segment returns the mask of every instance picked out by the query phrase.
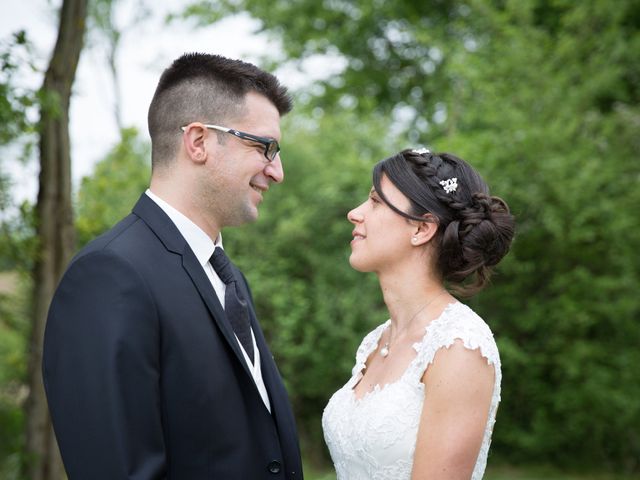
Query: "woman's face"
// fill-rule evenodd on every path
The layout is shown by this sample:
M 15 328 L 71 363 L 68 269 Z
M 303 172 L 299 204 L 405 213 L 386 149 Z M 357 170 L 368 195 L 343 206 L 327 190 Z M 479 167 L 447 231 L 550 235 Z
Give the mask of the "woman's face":
M 411 239 L 416 227 L 410 221 L 393 211 L 380 197 L 373 187 L 368 199 L 348 213 L 347 218 L 354 225 L 353 236 L 351 243 L 352 252 L 349 260 L 352 267 L 358 271 L 379 273 L 401 262 L 411 251 Z M 384 174 L 381 179 L 380 186 L 384 194 L 391 204 L 405 212 L 410 211 L 410 201 Z

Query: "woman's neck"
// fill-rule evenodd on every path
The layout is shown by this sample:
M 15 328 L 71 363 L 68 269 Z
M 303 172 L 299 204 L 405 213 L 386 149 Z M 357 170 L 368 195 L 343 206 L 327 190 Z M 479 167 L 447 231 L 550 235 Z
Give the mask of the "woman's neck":
M 427 272 L 417 272 L 413 269 L 408 269 L 403 273 L 398 271 L 384 275 L 379 275 L 379 279 L 383 297 L 391 318 L 392 328 L 395 332 L 404 332 L 413 326 L 415 320 L 435 306 L 439 304 L 439 300 L 449 297 L 441 281 L 435 279 Z

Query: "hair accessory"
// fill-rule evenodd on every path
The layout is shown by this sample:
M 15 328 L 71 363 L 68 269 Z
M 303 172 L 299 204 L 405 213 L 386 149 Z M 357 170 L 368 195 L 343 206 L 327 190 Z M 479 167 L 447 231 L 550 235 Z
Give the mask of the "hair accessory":
M 429 154 L 430 152 L 430 150 L 426 148 L 422 147 L 424 148 L 415 149 L 411 150 L 411 153 L 418 154 L 418 155 Z
M 453 192 L 456 192 L 458 186 L 457 182 L 457 178 L 453 177 L 445 180 L 440 181 L 439 183 L 443 188 L 447 194 L 449 194 Z

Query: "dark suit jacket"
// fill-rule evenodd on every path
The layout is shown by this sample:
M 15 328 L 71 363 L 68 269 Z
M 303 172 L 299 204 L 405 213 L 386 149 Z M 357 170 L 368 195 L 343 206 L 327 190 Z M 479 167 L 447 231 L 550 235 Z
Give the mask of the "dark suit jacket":
M 70 264 L 53 298 L 46 327 L 43 357 L 43 374 L 53 425 L 70 480 L 162 479 L 188 480 L 193 479 L 249 480 L 260 479 L 302 479 L 301 461 L 293 417 L 287 395 L 251 305 L 251 320 L 261 358 L 262 373 L 271 403 L 271 415 L 263 403 L 209 280 L 194 254 L 171 220 L 147 195 L 142 195 L 131 215 L 83 249 Z M 246 281 L 242 276 L 245 298 L 251 298 Z

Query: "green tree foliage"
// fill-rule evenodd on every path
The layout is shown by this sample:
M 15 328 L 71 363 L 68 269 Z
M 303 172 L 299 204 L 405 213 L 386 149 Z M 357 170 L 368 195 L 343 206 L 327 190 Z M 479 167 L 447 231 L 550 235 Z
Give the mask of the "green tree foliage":
M 513 251 L 499 270 L 492 287 L 471 303 L 495 329 L 503 357 L 503 400 L 494 437 L 493 456 L 514 461 L 547 461 L 567 466 L 635 471 L 640 470 L 640 403 L 636 364 L 640 363 L 637 289 L 640 284 L 639 184 L 640 124 L 640 4 L 633 0 L 581 2 L 558 0 L 505 1 L 475 0 L 468 1 L 386 2 L 236 0 L 198 3 L 187 12 L 209 22 L 229 13 L 247 11 L 262 21 L 263 29 L 280 37 L 287 54 L 297 62 L 321 52 L 346 58 L 346 70 L 305 93 L 310 104 L 324 107 L 326 112 L 341 105 L 356 105 L 360 121 L 368 124 L 377 113 L 395 114 L 411 138 L 436 150 L 452 151 L 471 161 L 487 179 L 496 194 L 506 197 L 518 218 L 519 228 Z M 350 301 L 344 338 L 354 339 L 346 329 L 361 333 L 379 307 L 379 298 L 350 276 L 349 268 L 327 252 L 339 250 L 337 211 L 320 211 L 322 231 L 305 239 L 306 229 L 292 229 L 289 235 L 300 240 L 281 250 L 278 241 L 262 242 L 266 233 L 293 215 L 279 203 L 265 208 L 258 235 L 247 235 L 243 259 L 260 303 L 270 296 L 291 303 L 280 315 L 271 315 L 270 305 L 261 304 L 266 321 L 286 321 L 270 327 L 299 411 L 319 409 L 321 395 L 353 359 L 353 351 L 335 351 L 336 309 Z M 307 161 L 328 160 L 321 153 L 328 134 L 316 138 L 304 137 Z M 339 272 L 327 286 L 303 275 L 329 264 Z M 301 282 L 282 280 L 281 290 L 271 287 L 279 275 L 251 273 L 265 263 L 277 272 L 280 264 L 287 264 L 282 273 Z M 322 200 L 326 205 L 354 203 L 353 191 L 343 187 Z M 337 132 L 328 133 L 340 154 L 353 143 Z M 317 178 L 320 192 L 340 181 L 331 176 L 327 186 L 318 171 L 306 173 Z M 368 177 L 356 164 L 344 163 L 339 170 Z M 287 195 L 280 203 L 292 202 L 299 211 L 312 207 Z M 294 187 L 290 179 L 272 192 L 274 198 Z M 288 352 L 297 350 L 299 366 L 288 361 Z M 318 400 L 298 396 L 317 388 Z M 395 150 L 387 145 L 381 154 L 368 157 L 378 159 Z M 321 300 L 308 290 L 327 288 Z M 301 192 L 316 196 L 315 190 L 304 188 Z M 304 246 L 304 261 L 295 255 Z
M 451 22 L 469 15 L 469 8 L 460 2 L 441 0 L 411 1 L 360 0 L 356 1 L 345 0 L 274 2 L 262 0 L 200 0 L 186 9 L 185 15 L 209 24 L 227 15 L 246 11 L 262 22 L 262 30 L 281 38 L 286 57 L 289 61 L 302 65 L 304 60 L 317 55 L 338 55 L 346 62 L 344 72 L 320 82 L 313 104 L 325 108 L 344 103 L 355 106 L 361 114 L 366 114 L 374 110 L 388 114 L 392 111 L 410 105 L 414 122 L 411 129 L 423 132 L 427 126 L 427 120 L 435 111 L 439 92 L 446 88 L 448 80 L 442 67 L 452 51 L 460 45 L 466 32 L 453 28 Z
M 0 292 L 0 478 L 10 479 L 14 477 L 20 462 L 24 439 L 23 433 L 24 425 L 24 418 L 21 406 L 26 394 L 25 385 L 27 369 L 26 354 L 26 339 L 28 335 L 28 293 L 30 289 L 22 275 L 16 272 L 10 273 L 0 273 L 0 284 L 15 284 L 11 291 Z
M 519 220 L 519 234 L 511 257 L 506 263 L 494 289 L 479 298 L 476 305 L 491 320 L 502 348 L 505 377 L 504 397 L 493 447 L 505 457 L 520 461 L 542 459 L 565 465 L 595 465 L 607 469 L 638 471 L 640 408 L 635 400 L 640 392 L 634 365 L 639 361 L 640 330 L 636 324 L 640 308 L 635 292 L 640 283 L 638 216 L 636 205 L 640 205 L 639 128 L 640 124 L 638 64 L 640 41 L 631 3 L 619 2 L 615 9 L 594 2 L 573 7 L 558 1 L 550 12 L 535 6 L 482 12 L 487 35 L 482 47 L 472 52 L 461 52 L 449 68 L 457 70 L 460 80 L 447 96 L 446 107 L 459 113 L 449 120 L 441 141 L 480 164 L 498 192 L 505 192 Z
M 135 129 L 123 129 L 121 141 L 107 154 L 105 158 L 96 164 L 93 175 L 83 178 L 78 194 L 76 209 L 77 213 L 76 224 L 79 244 L 82 246 L 95 237 L 105 231 L 129 213 L 140 195 L 148 187 L 150 175 L 150 149 L 148 144 L 140 139 Z
M 31 114 L 37 104 L 37 96 L 34 90 L 22 86 L 23 75 L 30 69 L 35 70 L 32 47 L 24 31 L 19 31 L 5 39 L 0 39 L 0 146 L 4 152 L 11 146 L 22 156 L 27 157 L 34 139 L 28 135 L 35 130 Z M 0 214 L 9 208 L 12 204 L 9 194 L 10 184 L 6 171 L 0 170 Z M 15 142 L 20 139 L 26 141 L 22 145 L 23 152 Z M 4 157 L 0 156 L 0 165 Z
M 21 408 L 26 394 L 24 385 L 26 378 L 26 340 L 28 333 L 28 304 L 26 300 L 29 288 L 25 273 L 31 267 L 35 248 L 32 209 L 27 203 L 17 207 L 10 194 L 11 182 L 2 163 L 12 157 L 28 158 L 34 141 L 34 127 L 33 118 L 38 102 L 35 90 L 24 86 L 24 75 L 30 70 L 36 70 L 32 48 L 25 32 L 20 31 L 0 41 L 0 153 L 0 245 L 0 478 L 14 478 L 21 460 L 21 451 L 24 446 L 24 416 Z
M 5 145 L 32 129 L 33 125 L 28 118 L 28 109 L 35 104 L 35 95 L 33 91 L 19 86 L 20 77 L 28 68 L 35 69 L 32 57 L 32 48 L 25 31 L 19 31 L 7 39 L 3 39 L 0 44 L 0 145 Z
M 35 258 L 36 244 L 34 233 L 33 208 L 25 202 L 20 208 L 18 216 L 5 218 L 0 225 L 0 478 L 10 480 L 16 478 L 19 465 L 23 458 L 24 440 L 24 413 L 22 408 L 27 392 L 25 385 L 27 374 L 27 340 L 29 329 L 28 320 L 31 306 L 28 300 L 31 289 L 31 280 L 28 274 Z

